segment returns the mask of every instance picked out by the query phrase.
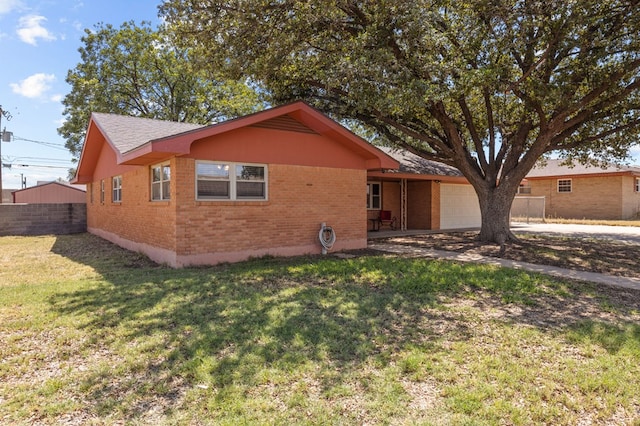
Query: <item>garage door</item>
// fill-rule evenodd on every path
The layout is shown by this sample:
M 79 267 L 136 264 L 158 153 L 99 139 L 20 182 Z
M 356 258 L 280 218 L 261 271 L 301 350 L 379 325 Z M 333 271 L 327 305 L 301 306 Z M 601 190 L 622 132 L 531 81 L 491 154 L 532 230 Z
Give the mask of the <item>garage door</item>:
M 479 205 L 476 193 L 471 185 L 451 184 L 441 184 L 440 193 L 440 229 L 479 228 L 481 224 L 481 217 Z

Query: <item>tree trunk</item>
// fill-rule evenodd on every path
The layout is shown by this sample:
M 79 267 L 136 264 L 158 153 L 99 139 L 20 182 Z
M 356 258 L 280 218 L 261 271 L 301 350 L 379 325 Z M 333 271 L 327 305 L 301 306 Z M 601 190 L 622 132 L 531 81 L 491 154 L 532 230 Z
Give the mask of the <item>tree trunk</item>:
M 517 239 L 510 229 L 510 210 L 516 192 L 502 186 L 489 188 L 483 196 L 479 196 L 479 201 L 481 213 L 481 229 L 478 238 L 479 241 L 489 243 L 496 243 L 502 245 L 510 241 L 517 241 Z

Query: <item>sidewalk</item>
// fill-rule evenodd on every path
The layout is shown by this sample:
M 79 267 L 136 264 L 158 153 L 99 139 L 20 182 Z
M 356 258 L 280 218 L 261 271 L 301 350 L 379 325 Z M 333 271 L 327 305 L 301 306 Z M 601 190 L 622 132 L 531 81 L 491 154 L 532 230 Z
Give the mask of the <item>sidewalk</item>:
M 494 265 L 508 268 L 519 269 L 540 273 L 561 278 L 566 278 L 602 284 L 612 285 L 631 289 L 640 290 L 640 278 L 622 277 L 589 272 L 566 269 L 552 266 L 540 265 L 524 262 L 482 256 L 474 254 L 462 253 L 430 249 L 398 244 L 393 244 L 378 242 L 374 242 L 369 244 L 368 248 L 391 253 L 412 255 L 422 257 L 426 257 L 459 261 L 460 262 L 471 262 Z

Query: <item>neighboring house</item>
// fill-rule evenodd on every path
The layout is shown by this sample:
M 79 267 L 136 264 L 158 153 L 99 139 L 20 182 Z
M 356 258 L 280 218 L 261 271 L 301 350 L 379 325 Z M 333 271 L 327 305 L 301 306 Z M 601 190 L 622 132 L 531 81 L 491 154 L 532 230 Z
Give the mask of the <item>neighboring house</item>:
M 359 249 L 367 247 L 367 229 L 381 209 L 392 210 L 402 228 L 437 229 L 451 224 L 441 208 L 441 200 L 468 198 L 468 185 L 458 172 L 449 168 L 438 170 L 435 163 L 423 163 L 410 156 L 383 152 L 303 102 L 297 102 L 210 126 L 204 126 L 106 114 L 92 114 L 74 183 L 87 184 L 87 226 L 89 231 L 126 248 L 144 253 L 152 259 L 175 267 L 237 261 L 264 255 L 286 256 L 320 252 L 319 233 L 322 222 L 332 227 L 337 237 L 333 250 Z
M 576 164 L 572 167 L 562 165 L 562 160 L 547 160 L 545 165 L 534 167 L 521 185 L 519 194 L 529 196 L 545 196 L 545 209 L 547 217 L 623 220 L 640 217 L 640 167 L 618 166 L 611 166 L 603 168 Z
M 52 182 L 40 183 L 36 186 L 13 191 L 13 203 L 48 204 L 77 203 L 86 203 L 86 191 L 62 182 L 54 181 Z

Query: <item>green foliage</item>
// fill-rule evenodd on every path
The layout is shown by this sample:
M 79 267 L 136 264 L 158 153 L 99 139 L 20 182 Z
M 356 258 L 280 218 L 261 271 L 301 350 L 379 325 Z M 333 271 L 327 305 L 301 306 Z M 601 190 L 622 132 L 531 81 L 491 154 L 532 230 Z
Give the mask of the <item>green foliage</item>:
M 301 98 L 336 116 L 361 122 L 394 144 L 429 159 L 440 161 L 458 167 L 478 192 L 483 218 L 482 240 L 487 232 L 508 230 L 508 212 L 519 183 L 542 155 L 554 152 L 581 161 L 623 160 L 632 144 L 637 143 L 640 119 L 640 18 L 636 3 L 624 0 L 535 0 L 461 1 L 448 0 L 386 1 L 282 0 L 230 0 L 226 1 L 170 0 L 160 6 L 170 29 L 180 36 L 182 45 L 192 47 L 203 66 L 226 71 L 229 75 L 249 77 L 264 84 L 278 103 Z
M 80 155 L 87 125 L 91 112 L 105 112 L 183 122 L 205 124 L 254 112 L 265 105 L 260 93 L 245 82 L 221 78 L 211 70 L 205 70 L 193 65 L 188 58 L 188 50 L 175 47 L 166 36 L 162 29 L 154 30 L 144 21 L 139 27 L 133 22 L 126 22 L 119 29 L 110 25 L 98 24 L 94 30 L 87 29 L 82 40 L 84 46 L 80 48 L 81 62 L 72 70 L 68 72 L 66 80 L 72 88 L 64 99 L 66 122 L 57 130 L 66 140 L 66 146 L 76 158 Z

